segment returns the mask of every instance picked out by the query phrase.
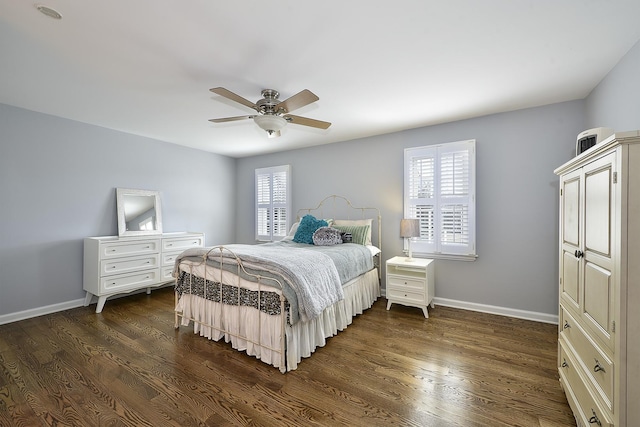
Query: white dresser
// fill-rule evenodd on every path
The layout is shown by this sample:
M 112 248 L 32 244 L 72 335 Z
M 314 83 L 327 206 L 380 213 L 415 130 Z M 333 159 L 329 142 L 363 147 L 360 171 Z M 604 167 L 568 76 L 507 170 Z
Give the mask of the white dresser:
M 431 259 L 417 258 L 413 258 L 409 261 L 406 257 L 396 256 L 386 261 L 386 286 L 387 310 L 389 310 L 392 304 L 396 303 L 408 306 L 418 307 L 422 309 L 425 317 L 428 318 L 428 311 L 427 307 L 430 303 L 433 309 L 434 285 L 434 261 Z
M 558 361 L 560 380 L 579 426 L 640 426 L 640 131 L 618 133 L 566 163 L 555 171 L 560 176 L 559 339 L 559 352 Z
M 108 236 L 84 238 L 84 258 L 83 287 L 86 292 L 84 305 L 87 306 L 92 302 L 94 295 L 97 299 L 96 314 L 101 312 L 108 297 L 118 294 L 127 293 L 146 288 L 147 293 L 151 293 L 151 288 L 160 286 L 174 280 L 172 272 L 176 256 L 186 249 L 204 246 L 205 240 L 203 233 L 165 233 L 151 236 L 129 237 Z

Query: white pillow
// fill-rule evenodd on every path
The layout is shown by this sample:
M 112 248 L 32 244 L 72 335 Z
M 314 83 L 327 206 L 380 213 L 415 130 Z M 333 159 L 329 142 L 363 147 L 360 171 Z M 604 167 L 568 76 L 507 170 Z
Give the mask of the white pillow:
M 293 224 L 290 230 L 287 235 L 281 240 L 291 240 L 294 238 L 300 223 L 299 221 Z M 328 225 L 331 226 L 333 221 L 332 219 L 325 219 L 326 222 L 327 220 Z
M 339 226 L 360 226 L 369 225 L 369 229 L 368 233 L 366 237 L 365 245 L 372 245 L 371 238 L 372 219 L 350 220 L 341 220 L 334 220 L 332 225 Z
M 299 225 L 300 224 L 299 221 L 293 224 L 290 230 L 287 235 L 283 238 L 281 239 L 284 241 L 289 240 L 293 240 Z
M 369 249 L 372 255 L 372 256 L 376 256 L 377 254 L 381 253 L 381 250 L 375 246 L 370 245 L 366 245 L 367 249 Z

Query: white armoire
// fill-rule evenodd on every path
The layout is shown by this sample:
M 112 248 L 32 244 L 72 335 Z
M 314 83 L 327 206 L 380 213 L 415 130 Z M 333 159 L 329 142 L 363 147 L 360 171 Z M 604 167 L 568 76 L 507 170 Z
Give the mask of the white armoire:
M 558 366 L 561 383 L 579 426 L 640 426 L 640 130 L 615 134 L 555 170 L 560 177 L 559 335 Z

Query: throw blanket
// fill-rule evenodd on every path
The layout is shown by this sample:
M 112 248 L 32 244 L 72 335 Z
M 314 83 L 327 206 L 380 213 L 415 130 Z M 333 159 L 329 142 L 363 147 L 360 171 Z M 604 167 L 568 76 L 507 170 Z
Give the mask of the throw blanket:
M 306 249 L 299 247 L 292 248 L 290 244 L 275 244 L 250 245 L 232 244 L 223 247 L 233 252 L 216 250 L 211 251 L 206 261 L 210 265 L 220 268 L 220 257 L 224 256 L 224 266 L 234 265 L 235 259 L 234 254 L 239 258 L 247 271 L 267 277 L 274 277 L 283 282 L 283 292 L 291 307 L 291 324 L 295 323 L 299 320 L 305 321 L 316 317 L 327 307 L 343 299 L 343 294 L 341 278 L 331 257 L 319 251 Z M 179 264 L 183 260 L 202 261 L 203 257 L 209 252 L 210 248 L 193 248 L 185 251 L 177 257 L 173 276 L 177 277 Z M 313 247 L 311 244 L 302 246 Z
M 373 268 L 373 258 L 370 250 L 365 246 L 358 244 L 349 243 L 330 246 L 319 246 L 306 244 L 296 243 L 292 241 L 281 241 L 267 244 L 266 245 L 280 246 L 294 249 L 297 248 L 320 252 L 326 254 L 333 260 L 343 285 L 349 281 Z

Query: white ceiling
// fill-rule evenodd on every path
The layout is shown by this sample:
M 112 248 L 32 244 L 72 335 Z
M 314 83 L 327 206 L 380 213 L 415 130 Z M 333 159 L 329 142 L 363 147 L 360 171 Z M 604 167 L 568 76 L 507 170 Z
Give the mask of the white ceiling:
M 56 10 L 64 17 L 57 21 L 40 13 L 31 1 L 0 0 L 0 102 L 18 107 L 234 157 L 239 157 L 335 142 L 540 105 L 584 98 L 640 38 L 640 1 L 636 0 L 340 0 L 305 1 L 283 0 L 257 1 L 45 0 L 41 3 Z M 222 86 L 254 102 L 265 87 L 279 91 L 283 100 L 307 88 L 321 99 L 292 113 L 333 123 L 327 131 L 289 124 L 279 138 L 271 139 L 250 120 L 213 125 L 208 119 L 249 114 L 253 111 L 210 92 L 209 88 Z

